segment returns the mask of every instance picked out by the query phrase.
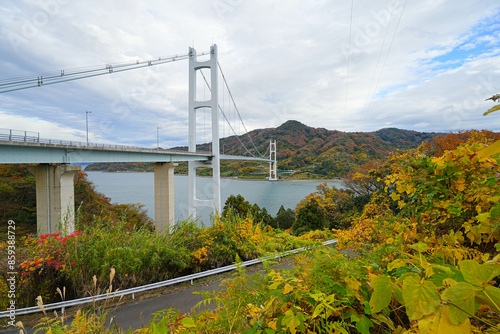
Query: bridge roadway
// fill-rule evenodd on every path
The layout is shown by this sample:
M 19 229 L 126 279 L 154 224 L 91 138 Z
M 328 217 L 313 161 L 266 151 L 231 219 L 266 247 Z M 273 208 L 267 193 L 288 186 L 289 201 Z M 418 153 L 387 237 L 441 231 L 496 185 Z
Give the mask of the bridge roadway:
M 44 143 L 30 142 L 0 141 L 0 163 L 55 163 L 70 164 L 104 162 L 150 162 L 154 163 L 159 162 L 204 161 L 209 161 L 213 158 L 211 152 L 196 152 L 196 153 L 184 151 L 131 147 L 116 145 L 95 145 L 83 146 L 76 144 Z
M 29 142 L 19 141 L 6 141 L 0 139 L 0 163 L 5 164 L 30 163 L 56 163 L 69 164 L 105 162 L 152 162 L 150 163 L 163 162 L 204 161 L 209 162 L 213 157 L 211 152 L 200 151 L 195 153 L 186 151 L 176 150 L 143 148 L 119 145 L 108 145 L 90 144 L 89 146 L 78 143 L 56 141 L 53 143 Z M 224 160 L 255 161 L 269 162 L 269 159 L 243 156 L 221 155 L 219 159 Z

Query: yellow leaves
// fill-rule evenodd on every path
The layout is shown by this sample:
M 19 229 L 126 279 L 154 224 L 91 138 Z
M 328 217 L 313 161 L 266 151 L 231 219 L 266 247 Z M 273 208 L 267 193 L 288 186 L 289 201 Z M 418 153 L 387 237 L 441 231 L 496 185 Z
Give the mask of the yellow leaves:
M 400 195 L 398 193 L 394 192 L 393 191 L 390 195 L 391 198 L 395 201 L 401 200 L 400 199 Z
M 477 153 L 477 157 L 479 160 L 490 157 L 498 153 L 500 153 L 500 139 L 492 144 L 484 148 Z
M 267 323 L 267 326 L 275 331 L 277 331 L 277 319 L 273 319 Z
M 356 278 L 348 276 L 349 277 L 345 277 L 344 280 L 346 284 L 347 287 L 352 289 L 353 290 L 358 291 L 362 284 Z
M 443 167 L 445 164 L 445 159 L 444 161 L 443 157 L 434 157 L 431 161 L 437 165 L 439 167 Z
M 300 313 L 297 313 L 296 316 L 292 310 L 287 310 L 289 311 L 286 311 L 284 316 L 281 321 L 281 322 L 285 327 L 289 329 L 292 334 L 298 333 L 297 332 L 297 328 L 303 323 L 304 319 L 304 315 Z
M 388 264 L 387 269 L 388 273 L 389 272 L 395 269 L 406 266 L 407 262 L 407 260 L 403 259 L 397 259 Z
M 450 310 L 450 305 L 442 305 L 437 308 L 435 312 L 422 318 L 418 321 L 419 333 L 424 334 L 451 334 L 449 333 L 458 334 L 471 334 L 471 324 L 468 318 L 464 323 L 460 325 L 456 325 L 451 322 L 449 314 Z
M 497 105 L 491 108 L 487 111 L 483 113 L 483 116 L 485 116 L 496 111 L 500 110 L 500 105 Z
M 290 284 L 286 283 L 283 289 L 283 294 L 285 294 L 285 295 L 291 292 L 292 290 L 293 292 L 293 288 Z
M 193 319 L 193 318 L 188 317 L 184 317 L 178 322 L 185 328 L 195 328 L 197 327 Z
M 495 277 L 500 275 L 500 263 L 488 262 L 480 265 L 477 261 L 471 260 L 464 260 L 459 263 L 460 268 L 465 280 L 470 283 L 480 286 L 485 286 Z
M 208 251 L 206 247 L 204 246 L 201 248 L 192 253 L 192 255 L 195 261 L 195 263 L 202 264 L 208 260 Z
M 465 190 L 466 186 L 465 180 L 464 179 L 460 179 L 455 182 L 455 186 L 457 189 L 457 190 L 461 192 Z
M 277 298 L 278 297 L 274 296 L 272 298 L 267 301 L 264 307 L 264 311 L 265 313 L 268 317 L 272 317 L 275 313 L 277 309 Z
M 261 315 L 263 310 L 262 308 L 257 306 L 253 304 L 248 304 L 247 307 L 247 312 L 250 317 L 254 320 L 257 321 Z
M 444 235 L 443 234 L 443 239 L 447 244 L 451 245 L 455 245 L 462 244 L 464 241 L 464 237 L 462 232 L 460 231 L 454 232 L 456 231 L 450 231 L 448 234 Z

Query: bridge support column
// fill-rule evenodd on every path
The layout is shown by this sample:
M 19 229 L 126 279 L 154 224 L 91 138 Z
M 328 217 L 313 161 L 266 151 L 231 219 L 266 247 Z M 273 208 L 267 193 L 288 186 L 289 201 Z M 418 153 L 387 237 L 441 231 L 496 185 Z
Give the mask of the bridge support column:
M 155 195 L 155 228 L 156 232 L 166 232 L 170 230 L 175 223 L 174 200 L 174 170 L 178 163 L 153 163 L 154 173 Z
M 29 171 L 35 176 L 36 182 L 37 222 L 37 233 L 43 234 L 60 232 L 64 234 L 69 234 L 74 232 L 75 206 L 74 199 L 74 177 L 78 171 L 81 171 L 81 166 L 69 165 L 65 164 L 57 165 L 42 164 L 34 167 L 29 167 Z

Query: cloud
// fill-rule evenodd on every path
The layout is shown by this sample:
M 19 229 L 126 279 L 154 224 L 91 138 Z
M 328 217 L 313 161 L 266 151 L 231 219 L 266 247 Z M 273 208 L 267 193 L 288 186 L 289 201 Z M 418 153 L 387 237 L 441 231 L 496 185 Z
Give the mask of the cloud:
M 0 119 L 2 120 L 1 129 L 2 133 L 7 133 L 6 130 L 11 130 L 16 134 L 21 135 L 26 131 L 28 132 L 28 136 L 44 138 L 41 134 L 45 133 L 51 136 L 46 138 L 63 140 L 68 141 L 82 141 L 81 138 L 85 135 L 85 131 L 81 131 L 70 128 L 54 122 L 50 122 L 34 117 L 24 117 L 20 118 L 15 115 L 4 112 L 0 112 Z M 37 129 L 37 131 L 28 131 L 24 129 Z
M 500 5 L 494 0 L 483 1 L 480 5 L 467 1 L 453 1 L 355 0 L 351 19 L 351 3 L 324 0 L 275 2 L 226 0 L 167 2 L 158 0 L 145 2 L 128 0 L 119 2 L 52 0 L 5 0 L 0 5 L 0 64 L 4 78 L 44 75 L 77 68 L 114 63 L 141 61 L 186 53 L 193 44 L 198 51 L 206 51 L 212 43 L 218 43 L 220 63 L 247 129 L 275 127 L 289 119 L 295 119 L 311 126 L 350 131 L 372 131 L 388 126 L 425 131 L 445 131 L 475 128 L 500 129 L 496 123 L 479 116 L 491 106 L 483 99 L 492 95 L 500 72 L 499 52 L 500 28 L 498 21 Z M 156 128 L 160 126 L 164 147 L 187 144 L 188 65 L 186 60 L 169 64 L 0 95 L 0 127 L 27 127 L 46 136 L 66 135 L 85 140 L 85 110 L 91 110 L 89 131 L 92 139 L 111 143 L 156 146 Z M 230 120 L 238 119 L 226 92 L 220 94 L 220 102 Z M 242 125 L 232 124 L 240 135 L 244 130 Z M 221 134 L 230 135 L 226 125 Z

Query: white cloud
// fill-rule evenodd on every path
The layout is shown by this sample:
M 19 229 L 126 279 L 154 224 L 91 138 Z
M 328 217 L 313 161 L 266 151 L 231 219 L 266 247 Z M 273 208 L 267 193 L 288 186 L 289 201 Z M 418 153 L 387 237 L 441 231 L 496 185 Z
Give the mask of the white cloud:
M 218 44 L 220 62 L 240 111 L 249 129 L 277 126 L 291 118 L 312 126 L 351 131 L 372 131 L 389 125 L 422 131 L 441 131 L 477 128 L 500 130 L 499 123 L 479 117 L 490 105 L 482 100 L 490 95 L 492 82 L 498 82 L 500 27 L 497 23 L 500 7 L 495 0 L 482 1 L 480 6 L 470 1 L 426 0 L 417 2 L 398 0 L 354 0 L 351 45 L 349 39 L 351 8 L 348 2 L 326 0 L 273 2 L 258 0 L 250 2 L 224 0 L 168 2 L 158 0 L 146 2 L 128 0 L 119 2 L 51 0 L 39 2 L 5 0 L 0 5 L 0 64 L 4 78 L 31 74 L 57 73 L 62 69 L 146 59 L 186 53 L 193 43 L 198 51 L 206 51 L 213 42 Z M 162 137 L 173 146 L 187 143 L 187 61 L 0 95 L 0 123 L 26 127 L 30 130 L 79 137 L 85 128 L 85 110 L 93 110 L 91 133 L 93 139 L 108 142 L 152 145 L 156 143 L 156 126 L 162 126 Z M 478 45 L 482 46 L 481 52 L 455 59 L 455 50 L 472 51 Z M 230 114 L 227 93 L 221 101 Z
M 4 112 L 0 112 L 0 117 L 1 121 L 0 126 L 2 133 L 7 133 L 6 130 L 11 130 L 18 135 L 23 133 L 29 129 L 37 129 L 37 131 L 28 131 L 28 135 L 44 138 L 56 139 L 68 141 L 85 141 L 86 132 L 77 130 L 73 128 L 66 127 L 56 123 L 43 120 L 36 117 L 22 117 Z M 43 134 L 50 134 L 50 136 L 43 136 Z

